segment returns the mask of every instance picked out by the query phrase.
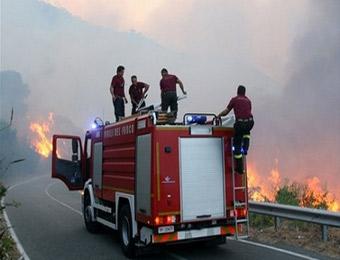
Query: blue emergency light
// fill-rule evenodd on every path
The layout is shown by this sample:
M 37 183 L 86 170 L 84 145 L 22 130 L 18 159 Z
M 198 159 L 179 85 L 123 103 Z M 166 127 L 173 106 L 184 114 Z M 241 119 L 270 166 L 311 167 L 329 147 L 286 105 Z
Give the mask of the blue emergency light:
M 207 120 L 207 116 L 203 115 L 190 115 L 188 116 L 187 117 L 187 124 L 205 124 Z
M 98 117 L 97 116 L 92 124 L 91 123 L 91 128 L 94 129 L 99 128 L 104 126 L 104 123 L 102 119 Z

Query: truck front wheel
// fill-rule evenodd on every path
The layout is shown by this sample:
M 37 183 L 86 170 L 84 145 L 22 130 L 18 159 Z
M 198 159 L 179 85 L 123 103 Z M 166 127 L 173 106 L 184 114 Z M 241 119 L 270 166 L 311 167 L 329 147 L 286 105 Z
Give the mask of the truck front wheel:
M 128 204 L 124 204 L 119 212 L 119 226 L 118 226 L 120 242 L 122 250 L 125 255 L 130 258 L 135 256 L 135 247 L 134 242 L 132 236 L 132 226 L 131 213 L 130 208 Z
M 84 211 L 83 213 L 85 225 L 87 230 L 91 233 L 98 233 L 100 230 L 100 224 L 97 222 L 92 220 L 92 216 L 91 211 L 92 211 L 91 204 L 91 200 L 89 195 L 87 194 L 85 194 L 84 201 L 84 208 L 83 206 Z

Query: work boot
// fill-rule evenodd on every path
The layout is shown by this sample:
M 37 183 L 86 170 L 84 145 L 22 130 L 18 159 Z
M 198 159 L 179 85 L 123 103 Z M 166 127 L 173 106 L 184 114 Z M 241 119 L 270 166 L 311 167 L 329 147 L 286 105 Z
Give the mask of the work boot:
M 250 136 L 249 135 L 245 135 L 248 137 L 244 138 L 246 137 L 243 138 L 243 143 L 242 148 L 244 156 L 245 154 L 246 156 L 249 149 L 250 140 Z

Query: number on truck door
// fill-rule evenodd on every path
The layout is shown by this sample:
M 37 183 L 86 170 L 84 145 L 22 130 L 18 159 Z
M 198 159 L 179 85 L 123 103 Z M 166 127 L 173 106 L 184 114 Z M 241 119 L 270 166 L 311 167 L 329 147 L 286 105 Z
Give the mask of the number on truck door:
M 53 137 L 52 167 L 52 178 L 57 178 L 63 181 L 69 190 L 82 190 L 84 183 L 84 174 L 83 176 L 84 169 L 83 164 L 84 160 L 84 156 L 82 148 L 81 140 L 78 136 L 55 135 Z

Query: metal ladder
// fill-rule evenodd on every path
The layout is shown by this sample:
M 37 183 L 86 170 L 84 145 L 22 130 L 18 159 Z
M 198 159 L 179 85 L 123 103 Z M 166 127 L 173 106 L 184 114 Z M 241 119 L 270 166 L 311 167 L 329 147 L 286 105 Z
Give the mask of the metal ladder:
M 235 182 L 235 177 L 238 173 L 235 173 L 234 157 L 233 144 L 233 138 L 231 142 L 232 163 L 232 176 L 233 198 L 234 219 L 235 227 L 235 238 L 236 240 L 241 239 L 245 239 L 249 237 L 249 213 L 248 206 L 245 217 L 239 218 L 238 219 L 237 209 L 239 208 L 243 208 L 248 205 L 247 183 L 247 176 L 246 157 L 247 156 L 243 155 L 243 164 L 245 173 L 242 176 L 242 186 L 235 186 L 236 180 Z M 243 193 L 242 197 L 244 198 L 244 201 L 242 202 L 236 200 L 236 192 L 238 191 L 242 191 Z M 239 233 L 239 229 L 238 227 L 240 223 L 244 229 L 245 227 L 245 231 L 241 234 Z

